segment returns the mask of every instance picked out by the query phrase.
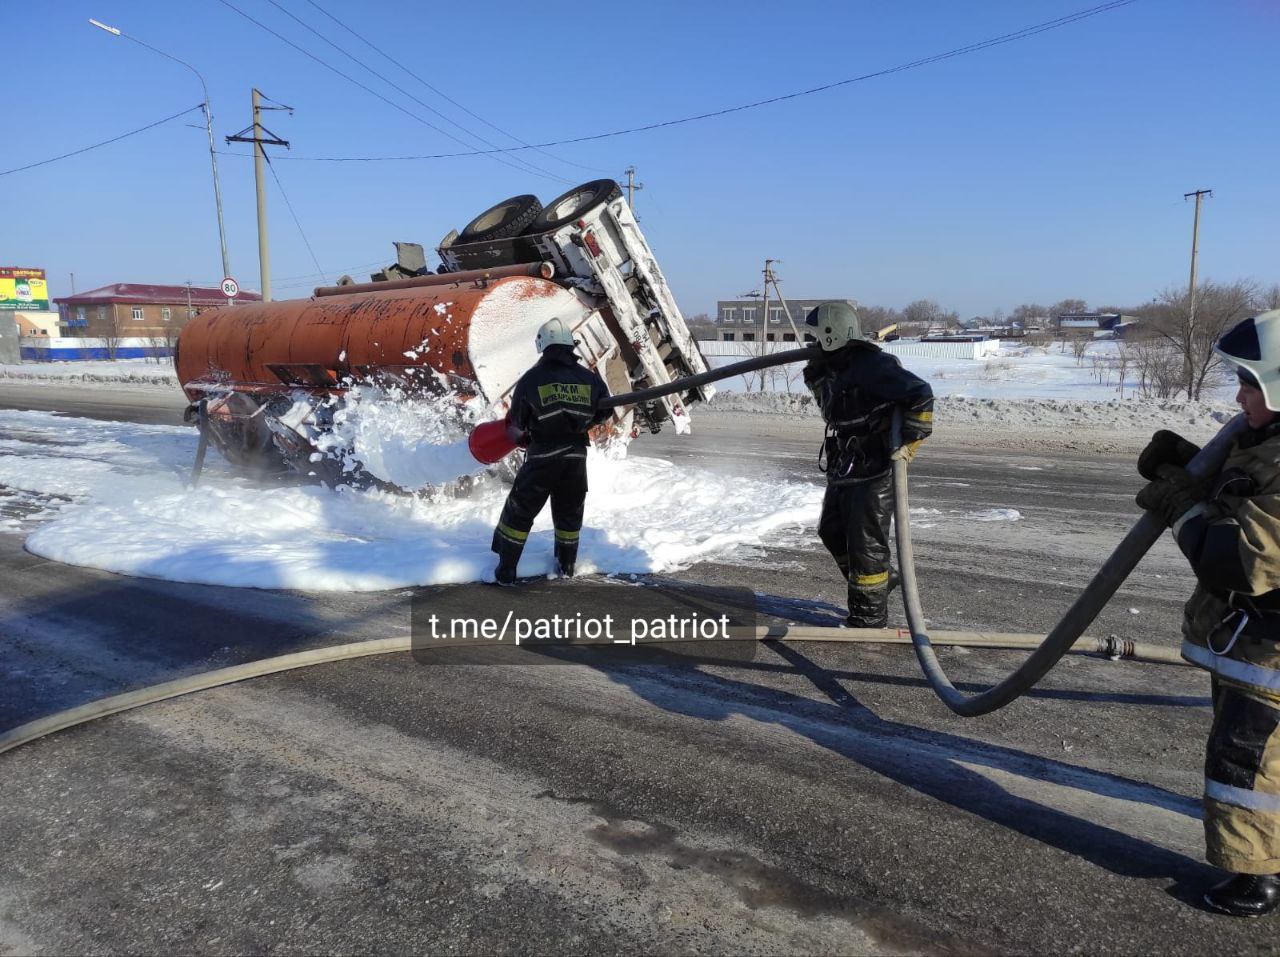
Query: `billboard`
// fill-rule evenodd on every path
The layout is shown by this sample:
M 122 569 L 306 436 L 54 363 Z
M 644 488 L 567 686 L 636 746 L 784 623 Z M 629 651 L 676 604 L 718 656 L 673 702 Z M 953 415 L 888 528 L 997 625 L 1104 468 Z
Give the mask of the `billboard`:
M 16 310 L 45 311 L 49 309 L 49 299 L 45 272 L 43 269 L 8 267 L 0 267 L 0 310 Z

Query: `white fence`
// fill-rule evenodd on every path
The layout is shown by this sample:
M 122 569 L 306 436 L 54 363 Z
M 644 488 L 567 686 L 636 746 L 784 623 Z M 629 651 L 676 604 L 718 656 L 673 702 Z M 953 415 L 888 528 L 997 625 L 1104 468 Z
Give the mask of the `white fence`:
M 23 336 L 19 340 L 22 359 L 28 361 L 67 361 L 166 357 L 172 355 L 172 347 L 165 338 L 123 337 L 113 340 L 88 337 Z

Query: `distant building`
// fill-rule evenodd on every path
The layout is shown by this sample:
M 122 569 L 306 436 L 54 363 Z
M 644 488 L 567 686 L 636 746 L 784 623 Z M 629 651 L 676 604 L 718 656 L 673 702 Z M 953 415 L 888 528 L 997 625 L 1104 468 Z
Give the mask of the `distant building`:
M 11 313 L 17 325 L 19 336 L 58 336 L 60 332 L 60 316 L 56 311 L 40 310 L 22 310 Z
M 773 341 L 796 342 L 796 336 L 787 320 L 782 303 L 775 299 L 768 300 L 768 317 L 763 316 L 764 300 L 752 298 L 718 302 L 713 329 L 698 334 L 700 339 L 705 334 L 711 341 L 740 342 Z M 809 311 L 830 299 L 787 299 L 786 308 L 797 327 L 802 326 Z M 854 300 L 845 299 L 848 303 L 856 308 Z
M 1093 334 L 1106 333 L 1118 338 L 1139 322 L 1138 317 L 1117 313 L 1066 313 L 1057 316 L 1055 324 L 1058 329 L 1064 331 L 1076 330 Z
M 59 315 L 59 325 L 63 336 L 168 339 L 189 319 L 208 309 L 227 305 L 227 299 L 217 287 L 123 283 L 114 283 L 94 290 L 54 299 Z M 236 301 L 261 302 L 260 294 L 241 291 Z

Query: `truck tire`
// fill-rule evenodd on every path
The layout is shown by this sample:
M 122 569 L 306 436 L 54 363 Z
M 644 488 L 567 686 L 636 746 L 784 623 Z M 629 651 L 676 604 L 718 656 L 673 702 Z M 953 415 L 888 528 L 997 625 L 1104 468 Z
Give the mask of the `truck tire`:
M 531 194 L 524 194 L 507 199 L 486 210 L 473 219 L 461 232 L 455 242 L 462 244 L 514 237 L 521 234 L 540 213 L 543 208 L 537 197 Z
M 586 183 L 569 190 L 546 205 L 526 229 L 526 234 L 544 233 L 558 228 L 580 217 L 597 206 L 613 201 L 621 196 L 621 189 L 617 182 L 611 179 L 602 179 Z

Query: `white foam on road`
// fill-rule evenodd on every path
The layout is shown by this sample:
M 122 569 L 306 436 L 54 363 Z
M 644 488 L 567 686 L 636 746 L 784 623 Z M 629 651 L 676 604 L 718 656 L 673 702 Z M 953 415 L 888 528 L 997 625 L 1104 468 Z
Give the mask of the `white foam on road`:
M 318 486 L 256 486 L 233 475 L 213 452 L 201 487 L 189 490 L 184 481 L 195 453 L 196 435 L 188 428 L 99 422 L 36 412 L 0 411 L 0 484 L 35 493 L 55 491 L 75 498 L 27 538 L 27 550 L 46 558 L 131 575 L 217 585 L 321 591 L 374 590 L 491 579 L 495 559 L 488 546 L 508 488 L 497 481 L 484 482 L 469 497 L 428 499 L 372 491 L 332 490 Z M 593 454 L 579 567 L 583 571 L 631 573 L 672 571 L 699 560 L 766 543 L 781 527 L 814 525 L 820 508 L 822 487 L 726 477 L 656 459 L 616 459 Z M 524 576 L 551 572 L 553 537 L 549 514 L 544 513 L 534 527 L 519 570 Z

